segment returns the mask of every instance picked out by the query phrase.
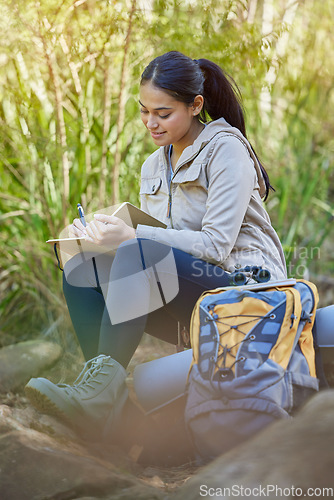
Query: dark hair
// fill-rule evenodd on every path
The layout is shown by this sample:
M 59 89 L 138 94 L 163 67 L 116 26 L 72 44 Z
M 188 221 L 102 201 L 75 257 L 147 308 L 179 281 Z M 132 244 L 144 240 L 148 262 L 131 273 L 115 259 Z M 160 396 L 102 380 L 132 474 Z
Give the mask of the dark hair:
M 241 94 L 234 80 L 221 69 L 218 65 L 207 59 L 194 60 L 177 51 L 171 51 L 157 57 L 149 63 L 142 74 L 140 84 L 151 82 L 155 86 L 162 89 L 177 100 L 189 105 L 193 103 L 196 95 L 202 95 L 204 99 L 204 105 L 199 117 L 204 123 L 208 121 L 208 117 L 215 120 L 223 117 L 231 126 L 238 128 L 247 139 L 245 125 L 244 112 L 241 100 Z M 270 183 L 268 175 L 253 149 L 253 151 L 259 162 L 266 186 L 265 201 L 268 197 L 269 189 L 273 189 Z

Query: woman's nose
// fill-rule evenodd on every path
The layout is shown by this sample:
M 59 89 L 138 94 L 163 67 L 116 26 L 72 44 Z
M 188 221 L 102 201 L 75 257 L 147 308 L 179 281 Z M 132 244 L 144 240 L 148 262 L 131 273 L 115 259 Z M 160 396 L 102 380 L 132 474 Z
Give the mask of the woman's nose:
M 157 127 L 158 125 L 154 116 L 150 116 L 147 121 L 147 128 L 149 129 L 153 129 Z

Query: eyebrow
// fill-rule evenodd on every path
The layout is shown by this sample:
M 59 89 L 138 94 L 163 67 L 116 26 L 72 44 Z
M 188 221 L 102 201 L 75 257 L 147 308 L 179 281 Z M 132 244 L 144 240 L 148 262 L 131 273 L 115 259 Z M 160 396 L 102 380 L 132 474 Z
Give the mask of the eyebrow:
M 169 110 L 174 108 L 166 107 L 159 107 L 154 109 L 156 110 L 154 111 L 165 110 Z M 147 107 L 139 100 L 139 104 L 145 108 Z

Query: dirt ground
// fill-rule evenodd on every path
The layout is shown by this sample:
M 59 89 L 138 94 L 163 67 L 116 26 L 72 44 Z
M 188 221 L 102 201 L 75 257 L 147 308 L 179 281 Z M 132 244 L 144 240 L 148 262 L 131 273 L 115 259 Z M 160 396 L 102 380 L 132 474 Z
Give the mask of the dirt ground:
M 172 493 L 176 491 L 199 471 L 199 467 L 193 462 L 186 462 L 175 466 L 148 465 L 143 465 L 137 462 L 135 458 L 131 457 L 119 457 L 111 456 L 110 459 L 117 467 L 120 462 L 124 468 L 131 474 L 161 491 L 168 493 Z M 176 346 L 168 344 L 145 334 L 128 368 L 128 379 L 127 379 L 131 397 L 135 399 L 133 390 L 132 377 L 134 368 L 139 364 L 176 353 Z M 63 382 L 70 383 L 75 379 L 82 369 L 84 362 L 81 352 L 78 347 L 77 352 L 72 349 L 63 356 L 60 362 L 47 372 L 42 375 L 54 382 Z M 15 394 L 9 393 L 2 399 L 2 403 L 15 408 L 26 408 L 30 405 L 23 392 L 21 391 Z M 334 362 L 325 366 L 325 372 L 330 386 L 334 387 Z
M 123 467 L 128 468 L 128 471 L 148 484 L 165 492 L 171 493 L 177 490 L 181 486 L 199 470 L 198 466 L 191 462 L 182 463 L 175 466 L 148 465 L 144 465 L 137 463 L 135 457 L 122 457 L 122 452 L 119 457 L 111 456 L 110 459 L 116 466 L 121 463 Z M 173 354 L 177 351 L 175 346 L 151 337 L 145 334 L 140 345 L 132 359 L 127 371 L 128 371 L 127 383 L 130 391 L 130 395 L 137 406 L 138 402 L 136 400 L 133 388 L 133 381 L 132 377 L 134 368 L 139 364 Z M 67 352 L 55 366 L 42 375 L 55 383 L 60 382 L 70 383 L 74 381 L 84 365 L 84 360 L 80 350 L 76 352 Z M 2 396 L 2 404 L 15 408 L 25 409 L 30 405 L 22 390 L 16 393 L 9 393 Z

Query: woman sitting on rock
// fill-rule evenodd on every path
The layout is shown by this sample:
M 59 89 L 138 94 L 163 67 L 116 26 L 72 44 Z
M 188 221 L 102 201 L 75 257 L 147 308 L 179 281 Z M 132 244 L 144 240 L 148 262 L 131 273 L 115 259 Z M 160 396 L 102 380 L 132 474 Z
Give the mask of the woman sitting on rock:
M 141 339 L 144 332 L 177 345 L 178 322 L 189 329 L 191 313 L 198 298 L 206 290 L 230 284 L 229 273 L 245 266 L 262 266 L 270 271 L 272 279 L 286 279 L 285 259 L 279 239 L 262 204 L 262 198 L 267 198 L 270 187 L 268 176 L 247 139 L 243 112 L 236 86 L 216 64 L 206 59 L 193 60 L 174 50 L 156 58 L 144 69 L 140 84 L 140 111 L 142 120 L 158 148 L 143 164 L 141 174 L 141 208 L 166 224 L 166 228 L 139 225 L 135 230 L 117 217 L 98 214 L 85 228 L 78 219 L 73 221 L 72 232 L 105 247 L 118 247 L 114 258 L 107 254 L 95 257 L 98 275 L 94 275 L 92 258 L 78 266 L 72 258 L 64 267 L 64 292 L 74 328 L 87 362 L 78 380 L 73 385 L 55 384 L 43 378 L 31 379 L 26 388 L 27 395 L 35 408 L 64 418 L 81 429 L 98 428 L 103 436 L 110 433 L 127 397 L 125 382 L 126 368 Z

